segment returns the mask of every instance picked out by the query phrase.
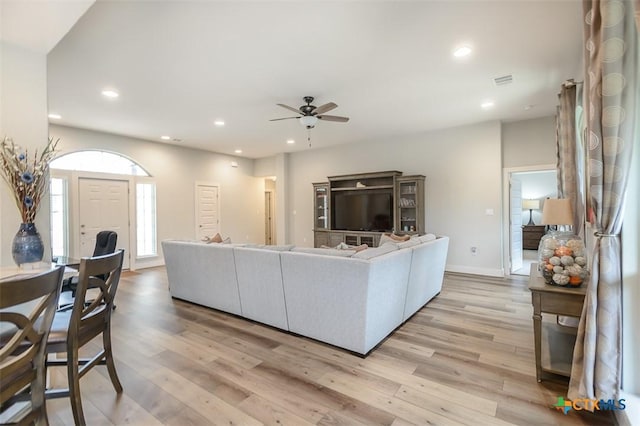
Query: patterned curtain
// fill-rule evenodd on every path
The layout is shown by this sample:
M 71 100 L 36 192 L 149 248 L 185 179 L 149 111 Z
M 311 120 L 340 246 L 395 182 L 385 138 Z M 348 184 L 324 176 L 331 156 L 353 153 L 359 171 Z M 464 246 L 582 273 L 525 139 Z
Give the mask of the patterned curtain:
M 584 203 L 583 194 L 580 189 L 585 182 L 580 180 L 583 176 L 584 162 L 580 160 L 579 139 L 576 127 L 577 105 L 577 89 L 575 84 L 568 82 L 561 87 L 556 123 L 558 186 L 558 198 L 569 199 L 573 210 L 573 223 L 572 228 L 573 232 L 584 239 Z
M 615 0 L 583 0 L 585 52 L 585 85 L 589 180 L 587 200 L 588 219 L 596 230 L 594 251 L 591 262 L 591 274 L 577 336 L 568 395 L 569 399 L 590 398 L 602 399 L 617 398 L 621 383 L 621 250 L 620 233 L 622 225 L 622 214 L 632 149 L 634 142 L 638 76 L 638 33 L 635 26 L 634 2 Z

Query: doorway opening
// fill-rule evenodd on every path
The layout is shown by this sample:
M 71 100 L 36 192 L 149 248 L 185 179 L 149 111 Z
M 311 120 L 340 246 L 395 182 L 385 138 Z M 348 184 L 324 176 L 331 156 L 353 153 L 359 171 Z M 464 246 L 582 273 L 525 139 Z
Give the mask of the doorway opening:
M 507 208 L 508 214 L 504 215 L 508 219 L 505 232 L 507 239 L 505 243 L 505 262 L 509 275 L 529 275 L 531 264 L 537 262 L 538 256 L 537 250 L 540 239 L 546 232 L 546 227 L 541 223 L 542 213 L 542 207 L 546 198 L 557 198 L 557 174 L 555 165 L 536 166 L 505 169 L 505 191 L 508 199 Z
M 275 183 L 276 177 L 270 177 L 265 179 L 265 190 L 264 194 L 265 206 L 264 213 L 265 211 L 265 245 L 272 245 L 276 244 L 275 219 L 275 189 L 276 191 Z

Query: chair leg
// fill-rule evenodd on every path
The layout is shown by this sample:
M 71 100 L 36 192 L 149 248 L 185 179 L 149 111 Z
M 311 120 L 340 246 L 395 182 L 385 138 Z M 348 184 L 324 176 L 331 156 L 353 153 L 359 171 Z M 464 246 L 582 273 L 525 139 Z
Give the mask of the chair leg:
M 79 381 L 79 359 L 78 348 L 73 348 L 69 347 L 67 351 L 67 368 L 69 391 L 69 396 L 75 425 L 86 425 L 82 405 Z
M 110 330 L 110 324 L 107 325 L 103 333 L 103 346 L 105 353 L 105 361 L 111 381 L 117 393 L 120 393 L 124 390 L 119 380 L 116 370 L 112 352 L 112 348 Z
M 46 371 L 46 362 L 43 362 L 43 368 L 38 368 L 36 381 L 31 386 L 31 401 L 32 407 L 38 407 L 39 412 L 34 424 L 39 425 L 49 425 L 46 407 L 45 393 Z M 45 353 L 44 357 L 46 357 Z

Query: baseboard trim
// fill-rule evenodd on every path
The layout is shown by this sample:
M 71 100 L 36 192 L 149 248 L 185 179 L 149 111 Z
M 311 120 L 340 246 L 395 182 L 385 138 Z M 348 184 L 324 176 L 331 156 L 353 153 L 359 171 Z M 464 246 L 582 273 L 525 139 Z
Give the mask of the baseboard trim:
M 145 261 L 136 261 L 135 266 L 136 270 L 161 266 L 165 266 L 164 258 L 158 258 L 153 260 Z
M 504 270 L 500 269 L 482 268 L 465 266 L 461 265 L 453 265 L 447 264 L 444 271 L 450 272 L 468 274 L 480 275 L 496 277 L 504 277 Z

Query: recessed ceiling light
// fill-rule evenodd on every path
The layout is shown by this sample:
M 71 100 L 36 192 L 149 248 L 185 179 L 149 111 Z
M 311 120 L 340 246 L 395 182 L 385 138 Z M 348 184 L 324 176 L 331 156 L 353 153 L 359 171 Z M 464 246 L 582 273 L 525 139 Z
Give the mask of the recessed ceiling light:
M 163 140 L 169 140 L 172 138 L 169 136 L 166 135 L 159 137 Z
M 489 109 L 493 107 L 495 105 L 493 101 L 486 101 L 481 104 L 481 108 L 485 109 Z
M 240 149 L 236 149 L 234 152 L 237 154 L 241 154 L 243 151 Z
M 222 120 L 215 120 L 214 123 L 215 126 L 221 127 L 225 125 L 225 122 Z
M 285 142 L 288 144 L 295 144 L 295 140 L 291 139 L 290 139 Z
M 60 119 L 62 118 L 61 115 L 52 113 L 53 114 L 48 114 L 48 118 L 53 119 Z
M 106 89 L 101 92 L 103 96 L 110 98 L 117 98 L 119 95 L 119 93 L 115 91 L 110 89 Z
M 471 47 L 467 45 L 463 45 L 456 47 L 453 52 L 453 55 L 458 58 L 461 58 L 469 55 L 472 51 Z

